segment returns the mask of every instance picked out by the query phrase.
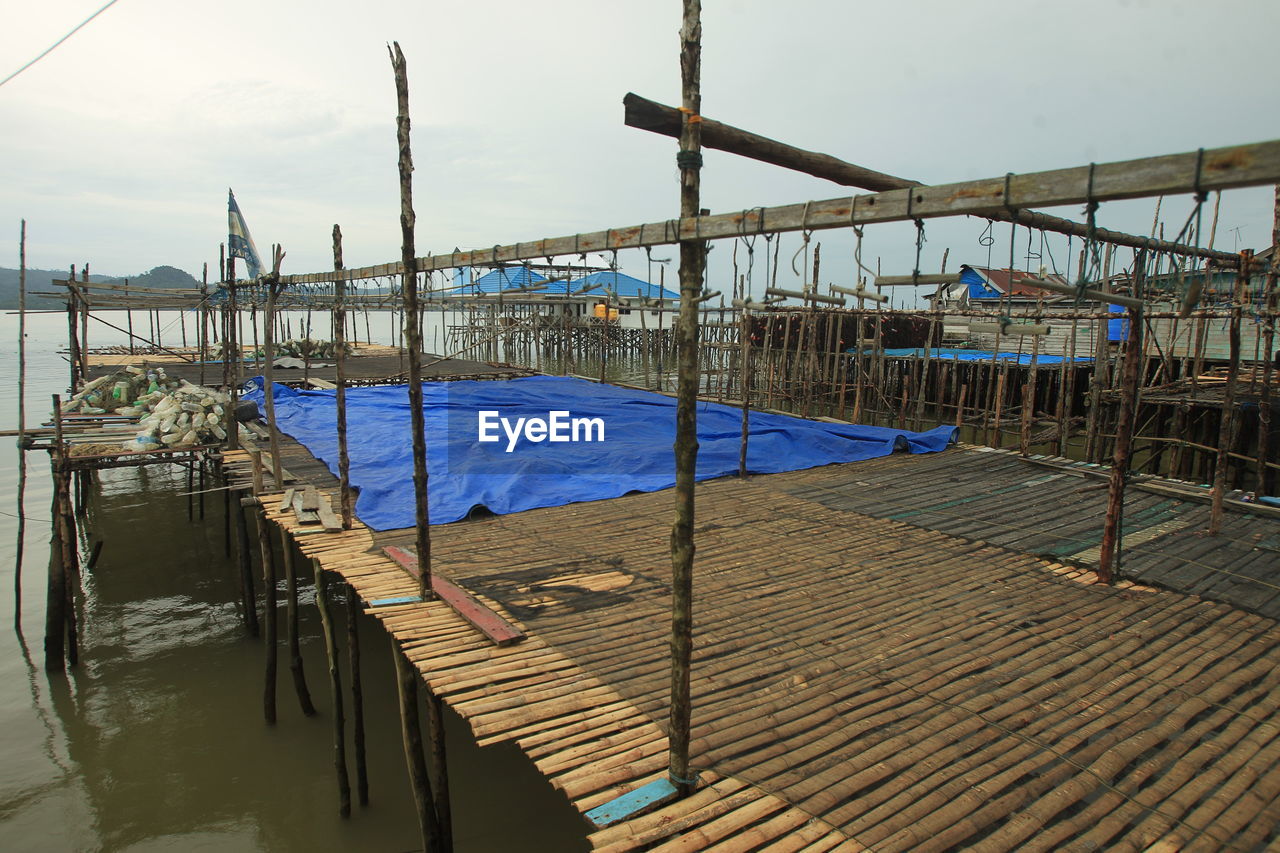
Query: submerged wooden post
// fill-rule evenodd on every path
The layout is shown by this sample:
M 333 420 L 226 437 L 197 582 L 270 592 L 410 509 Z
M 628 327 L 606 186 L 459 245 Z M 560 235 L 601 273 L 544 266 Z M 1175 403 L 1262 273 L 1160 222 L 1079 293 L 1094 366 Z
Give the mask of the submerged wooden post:
M 346 590 L 347 633 L 352 702 L 353 741 L 357 779 L 357 796 L 361 806 L 367 806 L 369 802 L 369 791 L 366 754 L 360 651 L 358 623 L 359 611 L 359 597 L 354 587 L 347 583 Z
M 345 353 L 346 346 L 345 327 L 345 281 L 338 276 L 335 280 L 334 336 L 336 382 L 336 405 L 339 479 L 340 483 L 340 510 L 343 529 L 352 529 L 353 513 L 349 471 L 350 465 L 347 435 Z M 342 237 L 339 225 L 335 224 L 332 231 L 334 267 L 335 271 L 343 270 Z
M 266 320 L 264 324 L 263 354 L 264 358 L 263 369 L 264 402 L 268 424 L 274 490 L 283 491 L 283 470 L 273 396 L 274 331 L 275 305 L 282 286 L 280 282 L 280 267 L 285 254 L 278 244 L 273 249 L 273 269 L 266 282 L 268 290 Z M 309 693 L 299 643 L 298 600 L 297 579 L 292 550 L 287 537 L 281 528 L 281 552 L 286 582 L 286 633 L 290 671 L 301 710 L 305 716 L 313 716 L 316 712 Z M 267 522 L 265 512 L 259 515 L 259 524 L 264 526 Z M 269 623 L 269 634 L 274 632 L 274 618 Z M 268 590 L 269 598 L 274 597 L 274 590 Z
M 277 578 L 265 513 L 257 499 L 252 499 L 258 509 L 255 517 L 265 593 L 264 620 L 264 640 L 266 655 L 264 677 L 263 710 L 265 722 L 273 726 L 277 721 L 276 691 L 278 651 L 277 632 L 278 621 Z
M 391 649 L 396 672 L 402 731 L 403 744 L 422 836 L 423 849 L 429 853 L 451 849 L 445 846 L 437 813 L 423 747 L 417 699 L 419 673 L 400 648 L 395 638 L 391 635 Z
M 18 462 L 17 511 L 17 537 L 15 551 L 14 597 L 14 624 L 17 631 L 21 632 L 22 606 L 22 572 L 24 552 L 25 530 L 26 437 L 25 432 L 25 381 L 26 369 L 25 346 L 25 306 L 26 290 L 25 267 L 25 248 L 26 226 L 24 218 L 20 226 L 20 240 L 18 347 L 18 397 L 17 404 L 19 457 Z
M 690 794 L 696 782 L 689 769 L 689 749 L 691 718 L 690 671 L 692 648 L 692 575 L 695 547 L 693 530 L 695 515 L 694 481 L 698 448 L 696 408 L 699 381 L 698 366 L 698 303 L 705 266 L 705 243 L 700 240 L 685 240 L 680 242 L 680 311 L 676 331 L 678 370 L 676 435 L 674 447 L 676 467 L 675 516 L 672 533 L 672 620 L 668 776 L 680 795 Z M 682 122 L 678 160 L 681 182 L 681 218 L 691 218 L 700 215 L 701 124 L 700 71 L 701 45 L 700 0 L 683 0 L 683 22 L 681 30 Z
M 56 394 L 52 396 L 55 428 L 55 448 L 50 457 L 54 484 L 51 516 L 54 541 L 51 551 L 46 594 L 46 612 L 44 646 L 46 671 L 63 671 L 65 667 L 67 595 L 66 568 L 67 545 L 61 508 L 62 429 L 60 412 L 61 398 Z
M 1208 534 L 1215 535 L 1220 532 L 1223 519 L 1227 469 L 1239 424 L 1239 416 L 1235 409 L 1241 349 L 1242 304 L 1246 298 L 1252 255 L 1251 250 L 1243 250 L 1241 254 L 1229 324 L 1229 339 L 1230 353 L 1227 378 L 1224 392 L 1217 453 L 1213 471 L 1211 514 Z
M 1125 348 L 1124 370 L 1109 486 L 1108 501 L 1099 553 L 1098 577 L 1100 582 L 1110 584 L 1114 582 L 1114 559 L 1122 533 L 1124 493 L 1128 478 L 1137 402 L 1143 362 L 1142 345 L 1142 308 L 1126 308 L 1129 327 Z M 1146 251 L 1140 251 L 1134 261 L 1133 294 L 1140 297 L 1144 289 Z
M 322 566 L 318 559 L 312 559 L 313 566 L 316 604 L 319 613 L 325 645 L 333 707 L 334 763 L 337 778 L 339 799 L 339 812 L 342 817 L 349 817 L 351 810 L 351 794 L 345 752 L 345 722 L 338 649 L 327 587 Z

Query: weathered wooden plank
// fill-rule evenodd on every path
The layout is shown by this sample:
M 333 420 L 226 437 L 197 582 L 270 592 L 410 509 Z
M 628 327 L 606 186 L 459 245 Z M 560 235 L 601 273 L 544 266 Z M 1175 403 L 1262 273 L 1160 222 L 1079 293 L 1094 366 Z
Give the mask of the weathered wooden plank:
M 433 572 L 431 577 L 433 591 L 463 618 L 500 646 L 509 645 L 525 638 L 524 632 L 453 583 Z M 383 547 L 383 552 L 414 578 L 420 577 L 417 555 L 397 546 Z
M 1085 166 L 931 186 L 925 186 L 772 207 L 755 207 L 739 212 L 663 221 L 600 231 L 416 258 L 415 265 L 420 272 L 543 258 L 554 255 L 674 244 L 682 240 L 737 238 L 745 234 L 841 228 L 857 225 L 964 215 L 998 216 L 1011 208 L 1018 209 L 1018 222 L 1035 226 L 1040 215 L 1024 209 L 1079 204 L 1091 199 L 1098 202 L 1263 185 L 1280 181 L 1280 139 L 1252 144 Z M 402 272 L 402 264 L 386 265 L 281 277 L 286 285 L 359 279 Z

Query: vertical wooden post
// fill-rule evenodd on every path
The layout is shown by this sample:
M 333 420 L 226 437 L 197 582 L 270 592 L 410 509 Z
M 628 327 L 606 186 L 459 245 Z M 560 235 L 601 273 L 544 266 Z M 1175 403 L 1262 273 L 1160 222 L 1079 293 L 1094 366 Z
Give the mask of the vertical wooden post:
M 408 358 L 408 387 L 412 432 L 416 527 L 416 547 L 420 572 L 419 595 L 424 602 L 436 597 L 431 584 L 431 551 L 429 523 L 428 479 L 421 371 L 421 352 L 414 228 L 416 219 L 412 197 L 412 165 L 407 65 L 399 44 L 393 42 L 390 52 L 397 91 L 397 114 L 398 168 L 400 181 L 404 312 L 404 335 Z M 448 797 L 446 755 L 442 748 L 431 750 L 433 776 L 444 794 L 424 803 L 419 802 L 419 816 L 427 849 L 452 850 Z M 415 795 L 419 794 L 416 764 L 421 751 L 416 702 L 412 708 L 412 721 L 406 715 L 406 681 L 413 683 L 416 696 L 416 672 L 397 650 L 397 666 L 401 668 L 401 706 L 406 752 L 414 751 L 410 761 L 415 781 Z M 443 744 L 443 718 L 433 713 L 428 720 L 431 743 Z M 422 817 L 429 813 L 434 827 L 430 829 Z M 410 721 L 416 737 L 410 738 Z M 416 748 L 410 741 L 417 739 Z
M 208 266 L 207 262 L 203 264 L 202 275 L 202 280 L 200 292 L 199 313 L 200 322 L 198 338 L 200 369 L 199 380 L 202 386 L 206 384 L 206 366 L 208 345 L 207 330 Z
M 354 587 L 347 583 L 346 594 L 347 632 L 352 701 L 353 742 L 357 777 L 357 796 L 361 806 L 367 806 L 369 802 L 369 790 L 367 769 L 359 633 L 358 627 L 359 607 L 359 597 Z
M 81 303 L 80 320 L 81 327 L 80 344 L 80 377 L 82 382 L 88 380 L 88 325 L 90 308 L 88 299 L 89 291 L 89 264 L 85 263 L 82 267 L 81 276 L 82 283 L 80 305 Z
M 277 244 L 273 249 L 273 263 L 271 275 L 266 278 L 267 290 L 267 305 L 264 326 L 263 353 L 264 359 L 263 370 L 264 402 L 268 424 L 274 491 L 283 491 L 283 470 L 273 396 L 274 330 L 275 306 L 282 287 L 280 283 L 280 267 L 285 254 Z M 280 529 L 281 551 L 286 582 L 286 632 L 290 671 L 302 712 L 306 716 L 313 716 L 316 712 L 307 687 L 299 640 L 297 579 L 291 546 L 285 533 Z M 267 525 L 265 511 L 259 515 L 259 525 Z M 269 633 L 274 631 L 273 619 L 269 624 Z M 274 596 L 274 590 L 268 590 L 269 597 Z
M 235 539 L 235 554 L 241 580 L 241 592 L 244 610 L 246 632 L 252 637 L 259 637 L 260 629 L 257 608 L 256 586 L 253 574 L 250 543 L 243 505 L 237 497 L 228 502 L 228 512 L 234 513 Z
M 1213 473 L 1211 513 L 1208 534 L 1215 535 L 1220 532 L 1223 518 L 1227 468 L 1230 460 L 1230 453 L 1238 428 L 1239 415 L 1235 410 L 1235 406 L 1240 360 L 1242 311 L 1247 289 L 1252 259 L 1252 251 L 1246 249 L 1240 253 L 1240 263 L 1235 286 L 1235 293 L 1229 323 L 1229 340 L 1230 352 L 1227 378 L 1223 399 L 1223 409 L 1220 423 L 1218 447 Z
M 25 530 L 26 441 L 25 430 L 25 378 L 26 370 L 25 347 L 25 307 L 26 291 L 25 268 L 25 248 L 26 226 L 24 218 L 20 226 L 20 240 L 18 347 L 18 398 L 17 402 L 19 463 L 17 494 L 17 534 L 15 560 L 14 593 L 14 629 L 21 632 L 22 606 L 22 572 L 24 552 Z
M 258 501 L 253 499 L 258 508 L 255 518 L 265 593 L 264 620 L 264 640 L 266 656 L 264 678 L 263 709 L 266 724 L 275 725 L 277 718 L 276 691 L 278 651 L 277 632 L 278 621 L 277 578 L 265 514 Z
M 1268 467 L 1270 452 L 1270 437 L 1272 418 L 1271 386 L 1273 378 L 1275 351 L 1275 329 L 1280 271 L 1280 250 L 1273 250 L 1264 290 L 1265 297 L 1263 317 L 1264 328 L 1263 375 L 1259 398 L 1259 430 L 1257 444 L 1256 493 L 1260 495 L 1270 494 L 1269 487 L 1270 479 Z M 1273 247 L 1280 241 L 1280 185 L 1277 184 L 1273 220 Z
M 46 612 L 44 646 L 46 671 L 63 671 L 65 667 L 67 594 L 66 569 L 66 554 L 68 550 L 61 506 L 62 431 L 60 411 L 61 397 L 55 393 L 52 397 L 55 429 L 55 447 L 50 457 L 54 486 L 51 517 L 54 542 L 51 550 L 46 595 Z
M 1141 308 L 1128 308 L 1127 312 L 1128 324 L 1120 402 L 1116 425 L 1116 435 L 1109 483 L 1108 502 L 1100 546 L 1098 577 L 1100 582 L 1110 584 L 1114 582 L 1114 560 L 1122 534 L 1123 502 L 1128 476 L 1139 389 L 1143 364 L 1142 345 L 1143 314 Z M 1141 298 L 1145 290 L 1145 273 L 1146 251 L 1139 252 L 1134 262 L 1133 295 Z
M 78 387 L 78 372 L 80 360 L 77 327 L 77 296 L 75 267 L 73 265 L 70 270 L 67 299 L 68 337 L 68 353 L 70 369 L 69 392 L 73 394 Z
M 747 463 L 749 428 L 750 398 L 750 331 L 751 319 L 749 310 L 744 306 L 740 311 L 740 363 L 739 376 L 742 414 L 741 425 L 741 435 L 738 477 L 745 477 L 747 473 Z
M 335 281 L 334 340 L 336 379 L 336 406 L 339 478 L 340 482 L 340 508 L 343 529 L 352 529 L 353 513 L 349 471 L 350 465 L 347 434 L 345 354 L 346 345 L 345 326 L 345 281 L 339 276 Z M 332 230 L 334 267 L 335 271 L 343 270 L 342 237 L 339 225 L 335 224 Z
M 345 752 L 345 722 L 338 649 L 326 581 L 320 560 L 312 559 L 313 567 L 316 605 L 320 616 L 323 636 L 325 643 L 333 708 L 334 760 L 339 794 L 339 812 L 342 817 L 349 817 L 351 810 L 351 796 Z
M 672 533 L 672 652 L 668 771 L 671 782 L 683 796 L 691 792 L 695 782 L 689 770 L 690 708 L 690 668 L 692 649 L 692 576 L 695 547 L 693 531 L 695 515 L 694 480 L 698 447 L 696 413 L 698 386 L 698 304 L 705 264 L 705 243 L 700 240 L 682 240 L 680 244 L 680 276 L 681 304 L 676 332 L 678 369 L 676 438 L 674 447 L 676 464 L 675 517 Z M 681 31 L 682 121 L 678 159 L 681 182 L 681 219 L 686 220 L 700 215 L 701 122 L 700 71 L 701 47 L 700 0 L 683 0 L 683 19 Z
M 421 352 L 417 323 L 418 305 L 414 226 L 416 219 L 412 201 L 412 160 L 410 144 L 410 121 L 406 61 L 397 42 L 390 50 L 397 92 L 397 136 L 399 148 L 398 164 L 400 177 L 402 249 L 404 312 L 403 338 L 408 352 L 408 382 L 413 448 L 413 476 L 416 512 L 416 546 L 420 572 L 419 595 L 425 601 L 435 598 L 431 583 L 431 556 L 429 526 L 428 479 L 420 356 Z
M 434 802 L 430 778 L 423 749 L 417 697 L 419 673 L 391 636 L 391 650 L 396 671 L 402 731 L 403 744 L 422 836 L 423 849 L 429 853 L 450 849 L 443 845 L 443 837 Z

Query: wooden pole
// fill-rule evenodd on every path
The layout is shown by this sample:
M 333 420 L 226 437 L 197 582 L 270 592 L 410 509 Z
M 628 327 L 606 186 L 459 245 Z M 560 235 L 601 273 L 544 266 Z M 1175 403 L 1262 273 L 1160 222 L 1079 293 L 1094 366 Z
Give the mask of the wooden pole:
M 1108 585 L 1114 582 L 1114 564 L 1122 534 L 1123 506 L 1125 487 L 1127 483 L 1143 362 L 1142 345 L 1143 318 L 1141 309 L 1127 308 L 1128 332 L 1126 343 L 1123 380 L 1109 484 L 1108 501 L 1099 554 L 1098 580 Z M 1139 252 L 1134 262 L 1134 295 L 1139 296 L 1144 290 L 1146 252 Z
M 413 448 L 413 474 L 416 514 L 416 547 L 420 571 L 419 594 L 424 602 L 435 597 L 431 584 L 431 551 L 429 527 L 428 478 L 421 373 L 421 347 L 418 337 L 418 285 L 414 259 L 415 245 L 414 225 L 416 220 L 412 198 L 412 158 L 410 144 L 410 120 L 406 61 L 397 42 L 390 50 L 397 92 L 397 135 L 399 150 L 398 166 L 400 179 L 403 281 L 404 312 L 403 339 L 407 348 L 409 397 Z
M 882 192 L 923 186 L 920 182 L 881 173 L 823 154 L 802 149 L 704 117 L 701 123 L 706 146 L 829 180 L 840 185 Z M 986 218 L 1002 221 L 1014 221 L 1032 228 L 1094 239 L 1112 244 L 1214 258 L 1218 260 L 1233 260 L 1225 253 L 1102 229 L 1054 216 L 1023 209 L 993 209 L 983 213 Z M 673 137 L 680 137 L 682 112 L 629 92 L 624 98 L 625 123 L 629 126 Z
M 26 369 L 25 346 L 25 303 L 26 297 L 25 252 L 26 224 L 23 218 L 20 225 L 20 242 L 18 346 L 18 398 L 17 403 L 18 441 L 17 533 L 15 560 L 14 595 L 14 629 L 21 632 L 22 606 L 22 570 L 24 553 L 25 529 L 26 442 L 25 429 L 25 381 Z
M 349 817 L 351 812 L 351 793 L 345 753 L 345 722 L 338 649 L 326 581 L 320 560 L 312 559 L 316 605 L 319 613 L 326 650 L 333 710 L 334 762 L 337 779 L 339 799 L 339 812 L 342 817 Z
M 46 612 L 44 646 L 46 671 L 63 671 L 65 667 L 66 641 L 67 560 L 68 544 L 61 507 L 62 428 L 60 412 L 61 396 L 52 395 L 55 432 L 55 445 L 50 457 L 54 483 L 54 494 L 52 504 L 53 546 L 51 550 L 46 596 Z
M 1227 469 L 1231 452 L 1239 425 L 1239 416 L 1235 409 L 1240 360 L 1242 312 L 1248 284 L 1252 255 L 1251 250 L 1243 250 L 1240 255 L 1240 264 L 1236 279 L 1235 294 L 1229 324 L 1229 342 L 1230 352 L 1219 432 L 1218 448 L 1213 473 L 1211 513 L 1208 533 L 1213 536 L 1220 532 L 1223 519 Z
M 744 478 L 747 474 L 747 463 L 749 428 L 750 372 L 750 333 L 751 319 L 749 310 L 743 307 L 740 316 L 740 365 L 739 376 L 742 414 L 741 423 L 741 435 L 738 476 Z
M 443 838 L 440 824 L 438 820 L 423 748 L 417 697 L 419 673 L 406 657 L 392 635 L 391 648 L 397 678 L 403 745 L 421 831 L 423 850 L 432 853 L 450 849 L 443 845 Z
M 1255 492 L 1260 495 L 1270 494 L 1268 465 L 1270 450 L 1270 437 L 1272 418 L 1272 387 L 1275 353 L 1275 329 L 1278 295 L 1277 289 L 1280 276 L 1280 249 L 1273 249 L 1264 291 L 1265 297 L 1263 320 L 1264 326 L 1263 376 L 1259 397 L 1259 430 L 1257 444 L 1257 459 Z M 1273 220 L 1273 247 L 1280 243 L 1280 183 L 1276 188 Z
M 431 583 L 431 548 L 429 524 L 428 477 L 421 372 L 421 351 L 414 229 L 416 219 L 412 199 L 412 165 L 407 65 L 399 44 L 395 42 L 389 50 L 394 73 L 397 96 L 397 115 L 398 167 L 400 182 L 404 313 L 404 335 L 408 359 L 408 384 L 413 446 L 413 477 L 415 496 L 416 547 L 419 569 L 419 596 L 423 602 L 436 598 Z M 447 796 L 447 766 L 443 743 L 443 720 L 440 714 L 430 714 L 428 719 L 431 743 L 442 747 L 431 751 L 432 775 L 442 789 L 441 795 L 419 802 L 419 817 L 427 850 L 452 850 L 450 808 Z M 405 747 L 414 777 L 415 796 L 431 791 L 429 781 L 420 792 L 416 768 L 422 748 L 417 728 L 417 705 L 413 703 L 412 718 L 414 737 L 410 737 L 406 712 L 405 681 L 413 682 L 416 697 L 416 671 L 397 651 L 397 666 L 401 666 L 402 721 L 406 726 Z M 430 814 L 432 826 L 428 827 L 423 814 Z
M 696 414 L 698 387 L 698 304 L 705 264 L 705 242 L 698 240 L 683 240 L 680 244 L 680 274 L 681 304 L 676 332 L 678 367 L 677 413 L 675 448 L 676 474 L 676 508 L 672 536 L 672 660 L 670 701 L 668 775 L 681 796 L 692 792 L 695 782 L 689 770 L 690 706 L 690 668 L 692 649 L 692 576 L 695 547 L 693 531 L 695 515 L 694 480 L 698 448 Z M 682 118 L 679 159 L 681 186 L 681 217 L 697 217 L 700 211 L 701 123 L 700 70 L 701 48 L 700 0 L 683 0 L 683 21 L 681 30 Z
M 350 467 L 347 432 L 345 354 L 346 345 L 345 324 L 345 282 L 340 278 L 335 280 L 334 333 L 336 381 L 336 405 L 339 477 L 340 483 L 340 509 L 343 529 L 351 529 L 353 521 L 353 512 L 349 473 Z M 343 269 L 342 236 L 339 225 L 335 224 L 332 230 L 334 270 Z
M 359 597 L 354 587 L 347 583 L 346 588 L 346 605 L 349 664 L 351 681 L 353 728 L 353 741 L 357 779 L 357 795 L 360 806 L 367 806 L 369 802 L 369 789 L 367 768 L 359 632 L 358 628 L 359 606 Z
M 264 719 L 268 725 L 274 725 L 277 719 L 276 692 L 278 649 L 277 635 L 278 631 L 277 577 L 265 514 L 258 499 L 252 498 L 253 503 L 259 508 L 255 518 L 265 592 L 264 623 L 264 640 L 266 655 L 264 675 L 263 709 Z

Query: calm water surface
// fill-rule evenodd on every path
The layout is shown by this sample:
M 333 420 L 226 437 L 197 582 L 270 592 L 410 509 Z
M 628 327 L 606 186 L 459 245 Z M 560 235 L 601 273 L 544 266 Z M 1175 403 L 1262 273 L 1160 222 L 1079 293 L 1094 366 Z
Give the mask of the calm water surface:
M 186 473 L 166 466 L 103 472 L 90 506 L 83 550 L 105 541 L 97 566 L 83 575 L 81 665 L 64 676 L 44 673 L 42 644 L 51 490 L 47 454 L 27 453 L 26 531 L 20 630 L 14 627 L 18 449 L 6 438 L 0 448 L 0 850 L 223 851 L 404 851 L 418 848 L 419 836 L 405 769 L 388 638 L 373 619 L 361 619 L 371 805 L 344 821 L 337 816 L 328 691 L 319 626 L 308 584 L 303 590 L 302 633 L 308 680 L 319 716 L 301 717 L 283 659 L 278 690 L 279 724 L 270 729 L 261 722 L 262 645 L 244 633 L 236 610 L 234 564 L 224 556 L 222 495 L 206 495 L 204 522 L 187 520 Z M 585 849 L 585 825 L 563 796 L 552 789 L 514 746 L 476 747 L 460 718 L 449 718 L 449 754 L 457 851 L 568 851 Z M 28 316 L 27 424 L 47 419 L 52 394 L 66 392 L 65 315 Z M 17 426 L 17 316 L 0 314 L 0 429 Z M 93 323 L 90 346 L 124 343 L 126 337 Z M 370 325 L 374 340 L 389 340 L 391 315 L 376 315 Z M 176 313 L 162 313 L 166 345 L 180 342 Z M 441 337 L 435 329 L 427 333 L 428 348 Z M 135 331 L 147 322 L 135 312 Z

